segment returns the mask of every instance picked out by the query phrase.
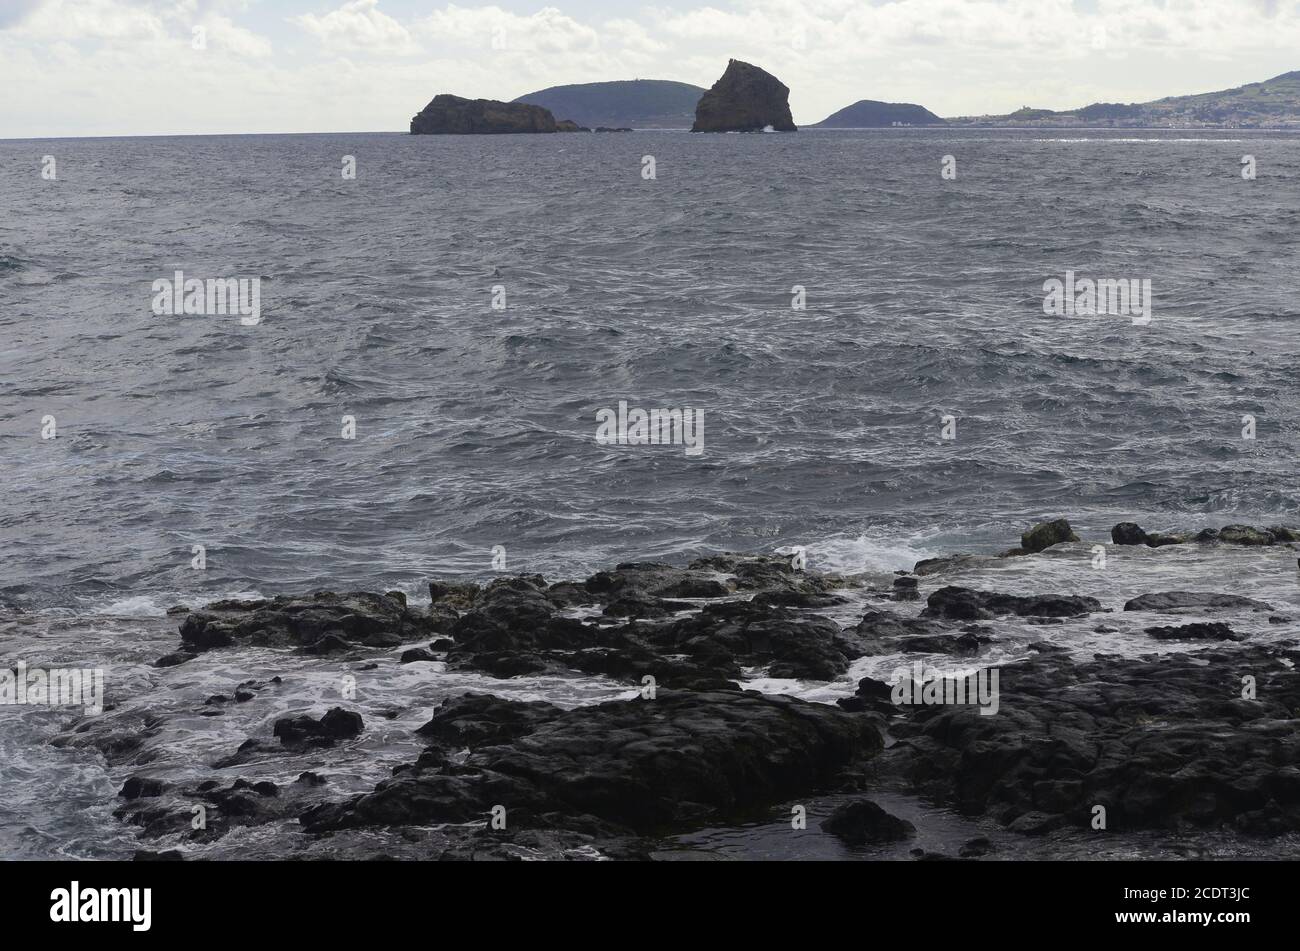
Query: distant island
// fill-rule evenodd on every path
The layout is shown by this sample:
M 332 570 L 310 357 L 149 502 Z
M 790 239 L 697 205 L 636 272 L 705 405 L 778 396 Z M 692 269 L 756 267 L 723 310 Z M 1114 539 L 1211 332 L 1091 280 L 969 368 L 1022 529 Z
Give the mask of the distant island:
M 558 116 L 562 115 L 583 126 L 596 127 L 626 127 L 644 129 L 687 129 L 693 124 L 697 102 L 706 91 L 700 87 L 675 81 L 639 79 L 555 86 L 518 97 L 512 102 L 542 106 Z
M 411 120 L 410 134 L 504 134 L 568 132 L 581 131 L 575 122 L 557 121 L 550 111 L 539 106 L 480 99 L 472 100 L 448 94 L 439 94 Z
M 953 118 L 947 121 L 952 125 L 974 127 L 998 127 L 1205 128 L 1252 128 L 1265 129 L 1300 128 L 1300 71 L 1292 71 L 1266 81 L 1221 91 L 1159 99 L 1151 102 L 1130 104 L 1096 103 L 1071 111 L 1057 111 L 1025 107 L 1008 115 Z
M 945 120 L 921 106 L 908 103 L 891 103 L 872 100 L 862 100 L 842 109 L 808 128 L 841 128 L 854 129 L 883 128 L 899 126 L 941 126 L 946 124 Z
M 487 134 L 585 132 L 629 131 L 633 129 L 688 129 L 699 132 L 796 131 L 788 104 L 789 88 L 761 68 L 733 59 L 712 89 L 666 80 L 629 80 L 555 86 L 522 96 L 511 103 L 438 94 L 411 122 L 411 134 Z M 1144 103 L 1097 103 L 1066 111 L 1025 107 L 1010 114 L 942 118 L 921 105 L 863 99 L 843 108 L 809 128 L 828 130 L 912 127 L 1218 128 L 1269 129 L 1300 128 L 1300 71 L 1292 71 L 1266 81 L 1215 92 L 1172 97 Z

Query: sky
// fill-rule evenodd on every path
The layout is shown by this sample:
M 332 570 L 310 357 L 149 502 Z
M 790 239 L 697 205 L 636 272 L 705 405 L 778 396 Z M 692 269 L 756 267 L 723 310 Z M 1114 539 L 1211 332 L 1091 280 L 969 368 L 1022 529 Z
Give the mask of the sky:
M 1300 68 L 1300 0 L 663 0 L 498 0 L 489 4 L 404 0 L 0 0 L 0 138 L 227 133 L 406 131 L 411 117 L 438 93 L 507 100 L 555 84 L 638 78 L 672 79 L 709 87 L 733 56 L 763 67 L 790 86 L 794 120 L 808 125 L 861 98 L 918 103 L 943 116 L 1005 113 L 1023 106 L 1066 109 L 1097 101 L 1131 102 L 1239 86 Z

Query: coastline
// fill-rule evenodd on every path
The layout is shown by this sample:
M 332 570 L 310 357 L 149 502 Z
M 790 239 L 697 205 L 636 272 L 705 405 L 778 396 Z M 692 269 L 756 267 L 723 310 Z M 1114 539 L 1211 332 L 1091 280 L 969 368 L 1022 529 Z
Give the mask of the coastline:
M 1242 855 L 1262 843 L 1276 859 L 1295 855 L 1300 816 L 1291 782 L 1300 748 L 1293 726 L 1300 704 L 1296 626 L 1286 607 L 1251 597 L 1240 584 L 1184 587 L 1217 598 L 1131 598 L 1122 603 L 1084 593 L 1083 578 L 1125 572 L 1123 558 L 1202 560 L 1222 577 L 1247 559 L 1270 577 L 1295 566 L 1295 536 L 1232 532 L 1200 541 L 1122 531 L 1108 546 L 1045 526 L 1047 533 L 1026 534 L 1034 553 L 935 558 L 891 577 L 841 576 L 796 567 L 797 555 L 717 555 L 680 567 L 629 562 L 576 582 L 508 575 L 485 585 L 433 581 L 427 609 L 396 593 L 309 595 L 177 609 L 139 649 L 143 676 L 111 682 L 104 714 L 73 719 L 53 736 L 52 755 L 102 759 L 115 786 L 98 804 L 141 858 L 263 856 L 664 859 L 784 848 L 794 856 L 928 858 Z M 999 700 L 991 716 L 971 704 L 893 702 L 889 672 L 922 668 L 961 677 L 997 669 Z M 1081 581 L 1047 589 L 1022 577 L 1036 570 Z M 234 687 L 214 693 L 213 664 Z M 1091 564 L 1099 547 L 1112 561 L 1109 571 Z M 1254 677 L 1252 699 L 1242 697 L 1245 676 Z M 1093 827 L 1100 804 L 1106 828 Z

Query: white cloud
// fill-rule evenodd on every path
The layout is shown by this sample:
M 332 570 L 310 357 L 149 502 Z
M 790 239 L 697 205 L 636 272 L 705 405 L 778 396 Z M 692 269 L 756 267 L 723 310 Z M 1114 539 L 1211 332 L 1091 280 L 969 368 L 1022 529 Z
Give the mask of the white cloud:
M 266 57 L 273 51 L 267 38 L 234 22 L 230 17 L 217 12 L 221 4 L 210 1 L 205 5 L 212 11 L 200 10 L 195 0 L 38 0 L 28 5 L 30 14 L 7 27 L 0 21 L 0 31 L 13 37 L 47 44 L 54 43 L 98 42 L 125 48 L 167 43 L 190 48 L 196 26 L 202 28 L 209 48 L 249 57 Z
M 378 9 L 378 0 L 350 0 L 341 7 L 322 16 L 308 14 L 292 18 L 293 22 L 315 36 L 330 49 L 406 55 L 417 53 L 420 49 L 405 26 Z
M 115 0 L 44 0 L 24 19 L 20 19 L 10 32 L 20 36 L 54 40 L 116 40 L 120 39 L 143 40 L 163 38 L 167 32 L 162 11 L 152 7 L 143 7 Z
M 594 50 L 600 46 L 600 37 L 596 30 L 564 14 L 558 8 L 546 7 L 529 16 L 513 14 L 495 6 L 472 8 L 450 5 L 435 12 L 420 23 L 420 32 L 433 40 L 501 51 L 527 51 L 549 53 L 569 53 Z
M 237 25 L 227 17 L 218 15 L 211 15 L 199 20 L 196 25 L 202 26 L 207 32 L 208 43 L 212 47 L 228 51 L 240 56 L 251 57 L 266 57 L 272 54 L 272 44 L 267 38 Z
M 795 121 L 808 124 L 860 98 L 917 102 L 942 115 L 1006 112 L 1025 104 L 1065 109 L 1096 101 L 1138 101 L 1234 86 L 1300 68 L 1300 0 L 1098 0 L 1088 9 L 1069 0 L 652 0 L 674 6 L 641 6 L 642 0 L 614 0 L 581 16 L 561 0 L 540 0 L 532 13 L 427 0 L 420 14 L 396 15 L 394 0 L 318 0 L 321 12 L 290 20 L 302 42 L 280 40 L 286 21 L 271 0 L 0 0 L 0 136 L 401 129 L 436 92 L 507 99 L 550 85 L 636 77 L 674 79 L 709 87 L 733 56 L 768 68 L 790 88 Z M 191 28 L 198 23 L 208 28 L 208 48 L 201 56 L 190 48 Z M 272 55 L 272 36 L 285 55 Z
M 645 26 L 633 20 L 627 19 L 613 19 L 604 24 L 604 32 L 617 44 L 626 49 L 645 54 L 656 54 L 666 52 L 669 48 L 667 43 L 653 38 Z

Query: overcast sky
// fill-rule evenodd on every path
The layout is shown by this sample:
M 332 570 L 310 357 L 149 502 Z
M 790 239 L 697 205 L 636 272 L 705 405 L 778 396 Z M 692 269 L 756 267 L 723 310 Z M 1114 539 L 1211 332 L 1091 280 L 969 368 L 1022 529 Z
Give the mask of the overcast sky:
M 916 102 L 944 116 L 1006 112 L 1024 105 L 1065 109 L 1096 101 L 1136 101 L 1236 86 L 1300 68 L 1300 0 L 663 0 L 499 0 L 490 4 L 403 0 L 0 0 L 0 138 L 87 135 L 406 130 L 411 116 L 438 92 L 506 100 L 553 84 L 654 77 L 710 86 L 733 56 L 764 67 L 789 85 L 795 122 L 811 123 L 860 98 Z M 207 48 L 193 49 L 194 27 L 203 27 Z

